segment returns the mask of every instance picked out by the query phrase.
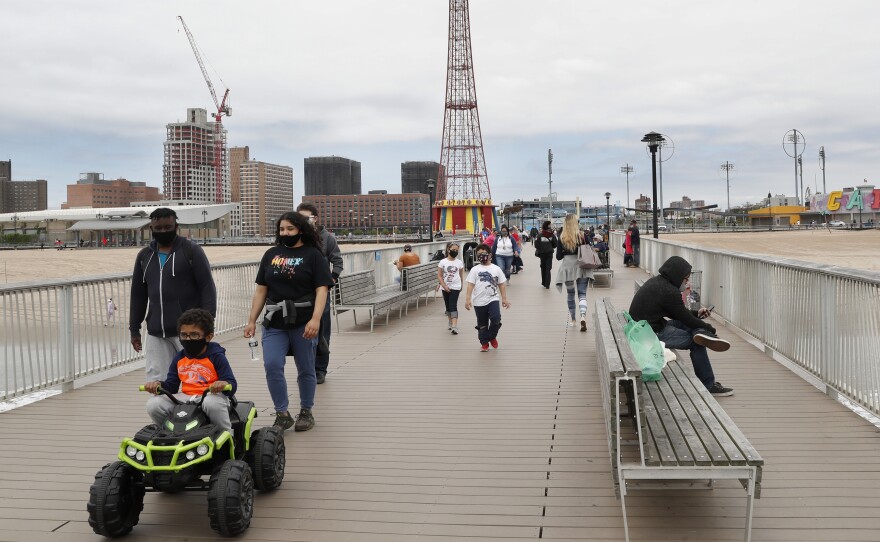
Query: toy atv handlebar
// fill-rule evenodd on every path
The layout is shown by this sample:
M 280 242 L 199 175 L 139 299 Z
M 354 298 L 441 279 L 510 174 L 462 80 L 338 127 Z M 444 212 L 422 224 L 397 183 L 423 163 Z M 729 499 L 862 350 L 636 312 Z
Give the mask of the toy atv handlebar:
M 185 403 L 176 398 L 174 394 L 163 388 L 160 385 L 157 389 L 156 394 L 161 394 L 166 396 L 173 401 L 176 405 L 181 405 L 185 404 Z M 200 400 L 196 404 L 200 406 L 203 402 L 205 397 L 210 392 L 210 388 L 206 388 L 201 395 Z M 232 384 L 227 384 L 221 391 L 225 392 L 228 391 L 232 391 Z M 140 385 L 138 389 L 143 392 L 146 391 L 145 385 Z

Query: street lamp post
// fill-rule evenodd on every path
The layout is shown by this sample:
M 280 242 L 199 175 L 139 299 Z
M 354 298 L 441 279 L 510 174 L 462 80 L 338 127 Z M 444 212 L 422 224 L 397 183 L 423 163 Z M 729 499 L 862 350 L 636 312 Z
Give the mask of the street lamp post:
M 630 198 L 629 181 L 629 175 L 634 172 L 634 168 L 627 163 L 623 166 L 620 167 L 620 172 L 626 174 L 627 194 L 627 203 L 626 207 L 628 208 L 632 207 Z
M 795 195 L 798 200 L 798 204 L 800 204 L 801 190 L 799 184 L 799 174 L 798 160 L 805 148 L 805 136 L 795 128 L 786 132 L 783 141 L 784 152 L 794 159 L 795 171 Z M 791 152 L 788 151 L 790 146 Z
M 652 156 L 652 183 L 653 195 L 652 202 L 653 238 L 658 239 L 658 218 L 657 195 L 657 169 L 656 154 L 659 147 L 665 139 L 661 134 L 652 131 L 645 135 L 641 141 L 647 143 Z
M 772 196 L 771 192 L 768 192 L 768 209 L 770 217 L 770 223 L 769 230 L 772 231 L 773 227 L 772 205 Z
M 203 220 L 203 244 L 206 244 L 207 229 L 206 222 L 206 218 L 207 212 L 206 210 L 202 210 Z
M 825 173 L 825 160 L 826 156 L 824 146 L 821 146 L 819 152 L 820 164 L 820 168 L 822 172 L 823 180 L 823 194 L 826 194 Z
M 611 193 L 607 192 L 604 194 L 606 198 L 606 221 L 608 225 L 608 230 L 610 233 L 610 199 Z
M 426 186 L 429 192 L 429 228 L 431 231 L 431 238 L 433 238 L 434 232 L 433 209 L 433 204 L 435 193 L 435 187 L 436 185 L 435 180 L 429 178 L 426 182 Z
M 553 217 L 552 182 L 552 166 L 553 158 L 552 149 L 548 149 L 548 178 L 549 190 L 548 194 L 549 206 L 549 214 L 548 219 L 552 221 Z

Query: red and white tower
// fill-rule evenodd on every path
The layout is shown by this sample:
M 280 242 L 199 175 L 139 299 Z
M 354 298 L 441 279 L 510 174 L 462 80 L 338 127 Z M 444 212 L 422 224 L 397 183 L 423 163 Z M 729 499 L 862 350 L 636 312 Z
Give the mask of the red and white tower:
M 497 215 L 491 197 L 482 140 L 477 103 L 470 34 L 469 0 L 450 0 L 449 11 L 448 61 L 444 121 L 440 164 L 435 202 L 432 214 L 433 229 L 478 231 L 484 226 L 492 228 L 498 225 Z

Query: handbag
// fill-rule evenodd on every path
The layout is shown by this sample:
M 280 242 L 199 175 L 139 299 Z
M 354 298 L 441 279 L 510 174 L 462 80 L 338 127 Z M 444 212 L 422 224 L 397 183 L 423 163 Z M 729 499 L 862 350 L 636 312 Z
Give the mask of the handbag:
M 578 246 L 578 264 L 581 269 L 597 269 L 601 267 L 602 263 L 598 255 L 590 245 L 584 244 Z
M 624 332 L 632 352 L 642 371 L 642 380 L 646 382 L 657 381 L 662 378 L 662 370 L 665 365 L 665 357 L 664 346 L 646 320 L 634 321 L 627 311 L 622 312 L 628 322 L 624 327 Z

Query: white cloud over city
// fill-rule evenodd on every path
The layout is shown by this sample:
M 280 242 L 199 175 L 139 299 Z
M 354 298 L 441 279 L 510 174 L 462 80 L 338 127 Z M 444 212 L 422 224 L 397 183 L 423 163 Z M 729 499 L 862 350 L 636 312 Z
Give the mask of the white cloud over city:
M 634 2 L 471 0 L 471 29 L 479 105 L 490 183 L 496 202 L 547 194 L 546 149 L 554 149 L 554 189 L 562 199 L 580 196 L 589 203 L 603 203 L 606 190 L 625 202 L 626 188 L 619 166 L 632 164 L 631 195 L 650 192 L 650 162 L 640 138 L 652 129 L 672 136 L 676 154 L 663 166 L 665 201 L 687 196 L 726 206 L 726 189 L 719 165 L 727 159 L 737 164 L 730 191 L 733 204 L 758 200 L 768 192 L 792 195 L 794 167 L 781 148 L 784 132 L 795 127 L 806 135 L 804 184 L 822 189 L 817 156 L 820 144 L 826 146 L 829 190 L 878 179 L 876 97 L 880 82 L 876 29 L 880 24 L 880 3 L 864 0 L 821 5 L 790 1 L 699 2 L 695 1 Z M 293 166 L 298 202 L 302 188 L 302 158 L 336 153 L 362 162 L 364 189 L 400 190 L 400 163 L 409 160 L 439 160 L 445 85 L 448 3 L 443 0 L 329 0 L 322 2 L 143 2 L 6 0 L 0 4 L 0 65 L 3 71 L 0 123 L 0 159 L 12 159 L 14 179 L 48 178 L 50 207 L 57 207 L 81 172 L 94 171 L 160 186 L 165 124 L 182 118 L 189 107 L 211 107 L 209 95 L 176 15 L 183 15 L 214 70 L 231 89 L 232 117 L 224 120 L 231 145 L 250 145 L 252 158 Z

